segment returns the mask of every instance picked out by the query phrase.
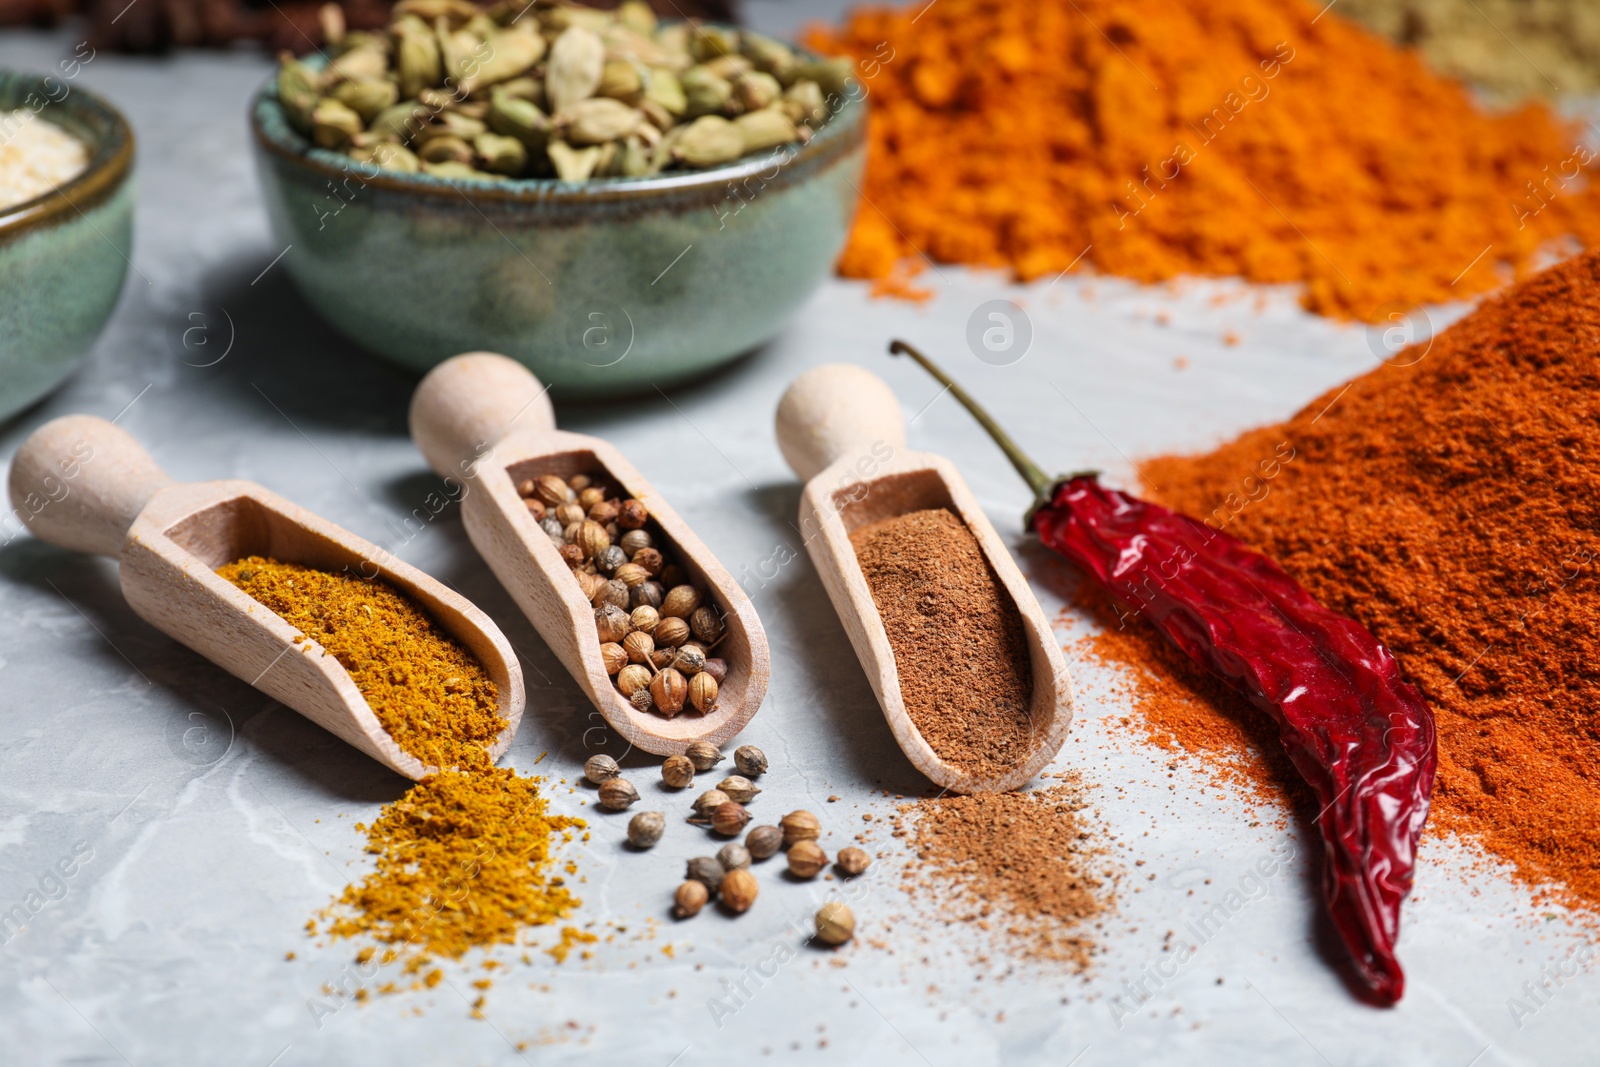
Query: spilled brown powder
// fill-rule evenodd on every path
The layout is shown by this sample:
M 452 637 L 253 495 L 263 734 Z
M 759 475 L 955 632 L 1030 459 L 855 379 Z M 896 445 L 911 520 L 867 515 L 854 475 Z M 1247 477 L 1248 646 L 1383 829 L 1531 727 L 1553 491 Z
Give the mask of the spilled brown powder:
M 1021 622 L 972 533 L 952 512 L 933 508 L 887 519 L 856 529 L 850 536 L 859 564 L 882 617 L 894 655 L 901 691 L 910 719 L 939 758 L 969 775 L 992 778 L 1025 759 L 1030 749 L 1032 685 L 1030 657 Z
M 1036 791 L 944 796 L 901 805 L 894 834 L 908 841 L 916 855 L 903 874 L 909 894 L 933 898 L 946 921 L 975 924 L 1003 945 L 1032 960 L 1064 964 L 1077 973 L 1088 969 L 1096 946 L 1089 926 L 1113 906 L 1112 877 L 1104 851 L 1090 827 L 1081 782 L 1071 774 L 1060 784 Z

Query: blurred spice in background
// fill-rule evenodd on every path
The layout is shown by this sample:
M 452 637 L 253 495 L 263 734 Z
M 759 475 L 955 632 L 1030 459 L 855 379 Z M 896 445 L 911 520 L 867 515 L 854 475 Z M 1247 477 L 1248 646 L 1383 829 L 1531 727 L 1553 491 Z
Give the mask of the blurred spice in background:
M 1593 414 L 1600 389 L 1600 254 L 1586 252 L 1492 299 L 1426 345 L 1400 352 L 1387 364 L 1320 398 L 1284 424 L 1253 431 L 1205 456 L 1161 458 L 1141 465 L 1151 495 L 1231 533 L 1272 556 L 1324 603 L 1365 623 L 1390 649 L 1435 710 L 1440 763 L 1430 822 L 1435 831 L 1461 833 L 1514 866 L 1519 877 L 1589 910 L 1600 909 L 1600 677 L 1600 499 L 1600 431 Z M 1152 707 L 1188 750 L 1234 753 L 1255 730 L 1227 708 L 1214 735 L 1192 728 L 1192 718 L 1167 693 Z M 1241 486 L 1287 440 L 1296 457 L 1241 509 Z M 1108 655 L 1138 653 L 1136 641 L 1114 641 L 1100 647 Z M 1271 770 L 1240 764 L 1260 777 Z
M 1122 0 L 943 0 L 938 4 L 858 11 L 842 28 L 811 33 L 814 48 L 855 55 L 873 109 L 864 200 L 839 268 L 847 276 L 885 279 L 922 259 L 1006 269 L 1027 281 L 1087 267 L 1149 283 L 1189 274 L 1238 275 L 1259 283 L 1303 283 L 1305 305 L 1323 314 L 1376 321 L 1398 306 L 1467 298 L 1503 285 L 1502 263 L 1526 268 L 1542 245 L 1569 234 L 1588 244 L 1600 237 L 1600 189 L 1579 131 L 1539 104 L 1506 114 L 1483 111 L 1461 84 L 1430 71 L 1419 58 L 1308 0 L 1149 0 L 1135 5 Z
M 1600 3 L 1595 0 L 1343 0 L 1335 10 L 1404 45 L 1417 48 L 1434 69 L 1510 97 L 1535 96 L 1549 97 L 1564 93 L 1585 93 L 1600 90 Z

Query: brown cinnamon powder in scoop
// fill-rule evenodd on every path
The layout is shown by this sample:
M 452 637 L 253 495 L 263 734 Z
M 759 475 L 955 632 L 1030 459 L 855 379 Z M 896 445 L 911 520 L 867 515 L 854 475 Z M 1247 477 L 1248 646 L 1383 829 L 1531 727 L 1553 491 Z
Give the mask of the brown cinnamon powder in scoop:
M 1003 772 L 1027 757 L 1031 741 L 1032 668 L 1021 620 L 969 528 L 947 509 L 920 510 L 864 526 L 850 534 L 857 559 L 883 620 L 896 663 L 902 696 L 910 719 L 940 759 L 967 774 L 986 778 Z

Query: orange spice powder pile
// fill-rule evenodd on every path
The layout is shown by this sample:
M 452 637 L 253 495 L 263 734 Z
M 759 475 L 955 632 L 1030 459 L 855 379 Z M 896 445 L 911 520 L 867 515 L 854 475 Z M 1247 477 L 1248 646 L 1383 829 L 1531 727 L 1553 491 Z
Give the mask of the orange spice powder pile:
M 1522 269 L 1550 239 L 1571 235 L 1587 246 L 1600 236 L 1600 186 L 1587 188 L 1593 154 L 1577 142 L 1581 133 L 1540 104 L 1494 115 L 1475 104 L 1464 87 L 1428 70 L 1420 59 L 1308 0 L 1032 0 L 919 0 L 904 9 L 857 11 L 842 28 L 812 30 L 811 46 L 856 57 L 871 109 L 867 175 L 854 228 L 838 266 L 846 276 L 885 279 L 902 295 L 907 258 L 1007 269 L 1024 281 L 1088 267 L 1149 283 L 1194 274 L 1241 277 L 1259 283 L 1304 283 L 1304 305 L 1324 315 L 1379 321 L 1398 306 L 1465 298 L 1502 286 L 1506 264 Z
M 1326 605 L 1362 622 L 1395 653 L 1407 677 L 1422 691 L 1436 715 L 1440 759 L 1430 824 L 1435 831 L 1462 834 L 1513 866 L 1520 878 L 1582 908 L 1600 910 L 1600 602 L 1600 270 L 1600 253 L 1584 253 L 1496 296 L 1431 342 L 1323 396 L 1284 424 L 1251 432 L 1205 456 L 1160 458 L 1143 465 L 1147 493 L 1269 553 Z M 1232 754 L 1243 744 L 1266 745 L 1258 728 L 1196 730 L 1196 709 L 1158 699 L 1149 704 L 1182 747 Z M 1137 641 L 1119 636 L 1104 648 L 1165 674 L 1171 662 L 1141 654 Z M 1208 710 L 1222 723 L 1240 715 L 1224 701 Z M 1272 465 L 1286 441 L 1294 449 L 1293 461 Z

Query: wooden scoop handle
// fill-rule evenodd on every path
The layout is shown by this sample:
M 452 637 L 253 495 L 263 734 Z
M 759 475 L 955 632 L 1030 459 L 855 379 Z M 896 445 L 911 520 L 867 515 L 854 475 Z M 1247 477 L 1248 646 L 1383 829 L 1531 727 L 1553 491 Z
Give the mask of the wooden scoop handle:
M 885 381 L 870 372 L 850 364 L 825 364 L 803 373 L 790 384 L 780 401 L 776 416 L 776 432 L 781 452 L 791 468 L 805 482 L 843 456 L 870 454 L 880 441 L 899 451 L 905 448 L 905 426 L 897 398 Z
M 33 432 L 18 449 L 10 467 L 9 492 L 13 512 L 39 539 L 70 549 L 118 557 L 128 530 L 153 495 L 173 481 L 130 434 L 102 418 L 88 415 L 68 415 L 52 420 Z
M 547 388 L 526 367 L 511 358 L 496 353 L 476 352 L 453 356 L 430 371 L 415 390 L 409 410 L 410 434 L 433 470 L 442 477 L 472 476 L 475 464 L 486 457 L 512 430 L 554 430 L 555 419 Z

